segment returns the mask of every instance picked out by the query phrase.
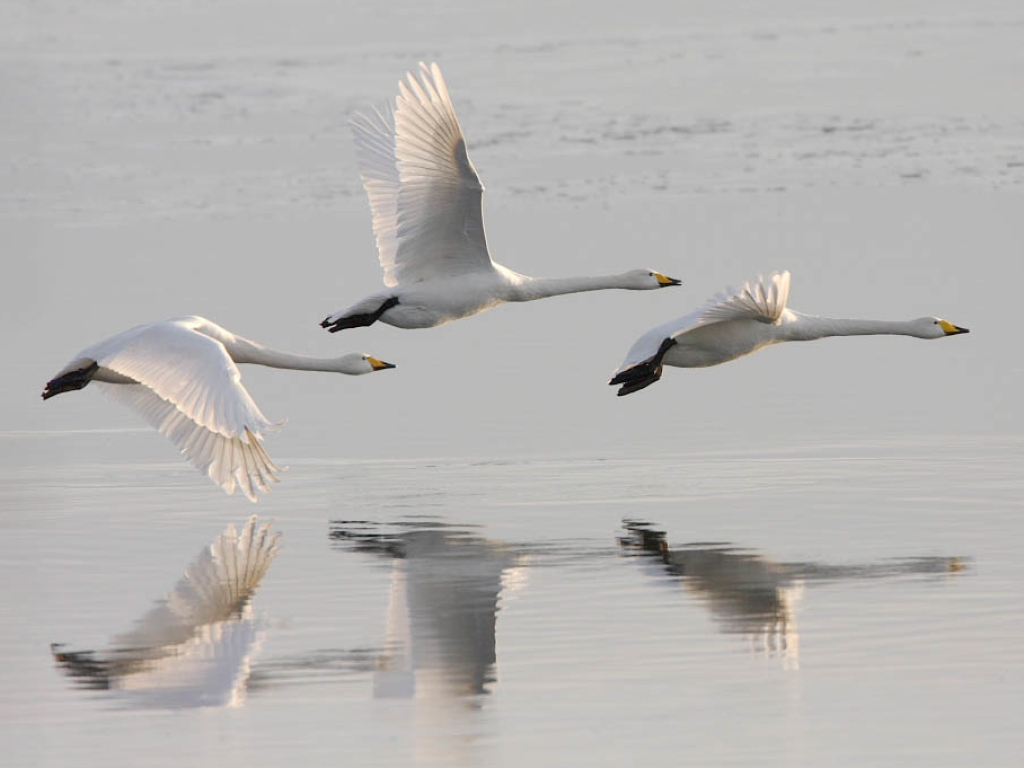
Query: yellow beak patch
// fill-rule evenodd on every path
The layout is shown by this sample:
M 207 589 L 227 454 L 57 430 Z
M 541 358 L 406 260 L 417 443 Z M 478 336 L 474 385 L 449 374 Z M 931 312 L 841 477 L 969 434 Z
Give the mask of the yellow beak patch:
M 661 273 L 653 272 L 654 276 L 660 285 L 664 286 L 675 285 L 679 285 L 681 281 L 668 277 Z
M 939 320 L 940 328 L 948 335 L 958 334 L 966 332 L 966 329 L 961 328 L 945 320 Z

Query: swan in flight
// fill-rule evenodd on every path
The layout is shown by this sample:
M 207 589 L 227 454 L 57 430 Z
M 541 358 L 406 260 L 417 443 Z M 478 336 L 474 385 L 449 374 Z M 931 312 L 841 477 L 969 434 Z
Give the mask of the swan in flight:
M 888 321 L 828 318 L 799 313 L 786 308 L 790 285 L 790 272 L 784 271 L 770 274 L 740 288 L 720 293 L 697 311 L 649 330 L 634 343 L 622 364 L 609 381 L 609 385 L 622 385 L 617 394 L 623 396 L 647 387 L 660 379 L 664 365 L 688 368 L 712 366 L 733 360 L 775 343 L 812 340 L 831 336 L 902 335 L 931 339 L 970 332 L 941 318 L 925 317 L 907 321 Z
M 261 446 L 263 430 L 279 428 L 284 422 L 269 422 L 243 385 L 237 363 L 249 363 L 284 369 L 334 372 L 355 375 L 396 367 L 369 355 L 354 353 L 337 358 L 321 359 L 275 351 L 232 333 L 205 318 L 190 316 L 137 326 L 82 350 L 47 383 L 41 397 L 45 400 L 62 393 L 82 389 L 92 381 L 102 385 L 102 389 L 134 410 L 174 443 L 189 462 L 232 495 L 237 485 L 250 500 L 256 501 L 256 489 L 269 493 L 268 481 L 277 481 L 277 467 Z
M 325 318 L 320 325 L 332 333 L 381 321 L 400 328 L 426 328 L 469 316 L 506 302 L 521 302 L 578 292 L 617 288 L 643 290 L 679 285 L 679 281 L 649 269 L 637 269 L 619 275 L 566 278 L 536 278 L 520 274 L 492 261 L 485 240 L 482 206 L 483 186 L 468 155 L 466 143 L 439 66 L 420 63 L 419 77 L 410 71 L 400 84 L 395 108 L 356 117 L 352 123 L 363 183 L 369 199 L 385 289 Z

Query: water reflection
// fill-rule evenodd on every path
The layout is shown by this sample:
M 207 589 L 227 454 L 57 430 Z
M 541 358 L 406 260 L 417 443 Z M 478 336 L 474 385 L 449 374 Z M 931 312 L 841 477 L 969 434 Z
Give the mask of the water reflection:
M 700 542 L 670 548 L 665 531 L 654 529 L 648 522 L 624 521 L 625 534 L 618 538 L 623 554 L 642 557 L 658 577 L 671 576 L 709 610 L 724 633 L 744 635 L 754 651 L 782 658 L 786 668 L 799 668 L 799 635 L 796 616 L 806 585 L 815 582 L 893 577 L 914 574 L 949 574 L 965 570 L 965 559 L 958 557 L 923 557 L 894 559 L 869 564 L 835 565 L 803 562 L 781 563 L 730 543 Z
M 435 522 L 420 521 L 398 524 L 395 532 L 383 533 L 361 523 L 339 522 L 332 524 L 330 538 L 345 546 L 394 560 L 384 641 L 374 674 L 374 697 L 456 699 L 486 694 L 496 675 L 495 630 L 500 596 L 525 584 L 524 556 L 505 543 L 484 539 L 470 530 Z
M 393 560 L 384 639 L 373 673 L 373 696 L 377 698 L 413 699 L 413 706 L 404 711 L 410 719 L 412 760 L 418 764 L 481 765 L 481 746 L 478 736 L 485 729 L 477 715 L 496 678 L 496 623 L 501 601 L 525 583 L 524 554 L 502 542 L 485 539 L 466 527 L 456 527 L 437 522 L 419 520 L 394 526 L 394 532 L 381 532 L 366 524 L 347 522 L 332 523 L 330 536 L 338 545 Z
M 176 587 L 128 631 L 113 638 L 109 651 L 68 651 L 62 643 L 50 646 L 59 668 L 83 688 L 116 692 L 124 703 L 131 706 L 181 708 L 207 706 L 239 706 L 244 700 L 250 660 L 261 643 L 265 623 L 254 617 L 250 599 L 278 553 L 280 533 L 270 533 L 270 523 L 259 524 L 253 515 L 238 533 L 232 524 L 191 562 Z

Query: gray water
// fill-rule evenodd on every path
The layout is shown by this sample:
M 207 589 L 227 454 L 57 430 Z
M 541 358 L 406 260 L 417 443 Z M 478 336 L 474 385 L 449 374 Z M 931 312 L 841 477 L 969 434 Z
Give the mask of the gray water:
M 250 606 L 262 625 L 233 705 L 198 708 L 194 689 L 156 698 L 146 671 L 101 691 L 50 656 L 49 645 L 110 656 L 111 642 L 169 590 L 192 556 L 232 518 L 186 468 L 124 466 L 54 471 L 49 496 L 9 490 L 39 483 L 33 472 L 4 476 L 6 553 L 1 576 L 9 594 L 3 639 L 5 750 L 12 765 L 228 765 L 348 762 L 355 764 L 614 764 L 685 756 L 699 764 L 1013 764 L 1020 744 L 1021 596 L 1019 440 L 920 441 L 805 446 L 793 450 L 713 452 L 639 458 L 329 462 L 293 465 L 288 482 L 266 507 L 283 533 L 283 548 Z M 154 488 L 175 502 L 150 502 Z
M 0 283 L 0 408 L 0 749 L 6 765 L 616 765 L 671 761 L 707 765 L 1017 765 L 1024 743 L 1024 570 L 1018 550 L 1024 538 L 1024 377 L 1018 328 L 1024 222 L 1024 17 L 1018 3 L 692 4 L 645 2 L 595 8 L 547 2 L 337 6 L 327 2 L 29 3 L 0 1 L 0 237 L 4 253 Z M 379 269 L 346 121 L 355 110 L 390 99 L 401 74 L 421 59 L 441 62 L 486 193 L 488 238 L 496 259 L 531 275 L 567 275 L 652 267 L 685 281 L 682 288 L 645 294 L 606 292 L 504 308 L 422 333 L 377 326 L 329 336 L 316 323 L 379 286 Z M 398 364 L 397 370 L 358 379 L 247 368 L 243 379 L 269 418 L 290 420 L 265 446 L 287 472 L 258 506 L 220 492 L 131 414 L 88 390 L 40 403 L 41 385 L 80 348 L 134 324 L 193 312 L 271 346 L 325 356 L 361 349 Z M 817 314 L 900 319 L 935 313 L 973 332 L 936 342 L 884 337 L 786 345 L 711 370 L 669 370 L 656 386 L 622 399 L 604 383 L 639 333 L 690 310 L 723 287 L 778 267 L 793 271 L 792 307 Z M 123 647 L 206 545 L 255 511 L 282 533 L 282 550 L 252 597 L 162 648 Z

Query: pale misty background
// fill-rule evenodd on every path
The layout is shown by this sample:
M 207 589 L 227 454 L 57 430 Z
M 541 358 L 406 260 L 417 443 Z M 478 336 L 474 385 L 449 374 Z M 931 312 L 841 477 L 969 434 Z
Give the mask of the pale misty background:
M 625 4 L 424 2 L 0 0 L 0 341 L 4 354 L 0 440 L 0 753 L 10 765 L 322 765 L 344 758 L 355 765 L 622 765 L 678 759 L 704 765 L 1016 765 L 1022 745 L 1022 374 L 1018 293 L 1024 271 L 1024 9 L 1019 2 L 632 2 Z M 329 335 L 317 323 L 382 285 L 375 245 L 347 122 L 354 112 L 393 99 L 399 78 L 420 60 L 440 62 L 484 185 L 488 239 L 495 259 L 527 275 L 566 276 L 656 267 L 684 285 L 656 292 L 596 292 L 501 308 L 432 330 L 406 331 L 381 325 Z M 243 367 L 244 382 L 269 418 L 290 420 L 265 446 L 287 473 L 258 506 L 223 494 L 132 413 L 91 390 L 41 402 L 42 385 L 82 347 L 138 323 L 197 313 L 273 348 L 324 356 L 367 350 L 399 368 L 359 378 Z M 203 545 L 251 512 L 276 519 L 284 546 L 251 607 L 267 624 L 242 709 L 137 711 L 109 691 L 78 691 L 53 662 L 50 642 L 99 650 L 165 594 Z M 718 368 L 666 371 L 661 383 L 622 399 L 605 383 L 636 336 L 686 313 L 723 288 L 775 268 L 792 270 L 791 307 L 807 313 L 896 320 L 935 314 L 971 329 L 970 335 L 934 341 L 879 336 L 782 345 Z M 464 594 L 482 599 L 431 639 L 488 683 L 471 695 L 409 700 L 377 697 L 372 672 L 385 655 L 393 601 L 405 581 L 423 616 L 450 615 Z M 717 584 L 668 572 L 656 540 L 624 542 L 629 519 L 649 522 L 677 553 L 689 542 L 727 542 L 755 564 Z M 373 541 L 466 545 L 466 568 L 410 564 L 331 539 L 337 521 Z M 442 684 L 465 671 L 439 664 L 428 670 Z

